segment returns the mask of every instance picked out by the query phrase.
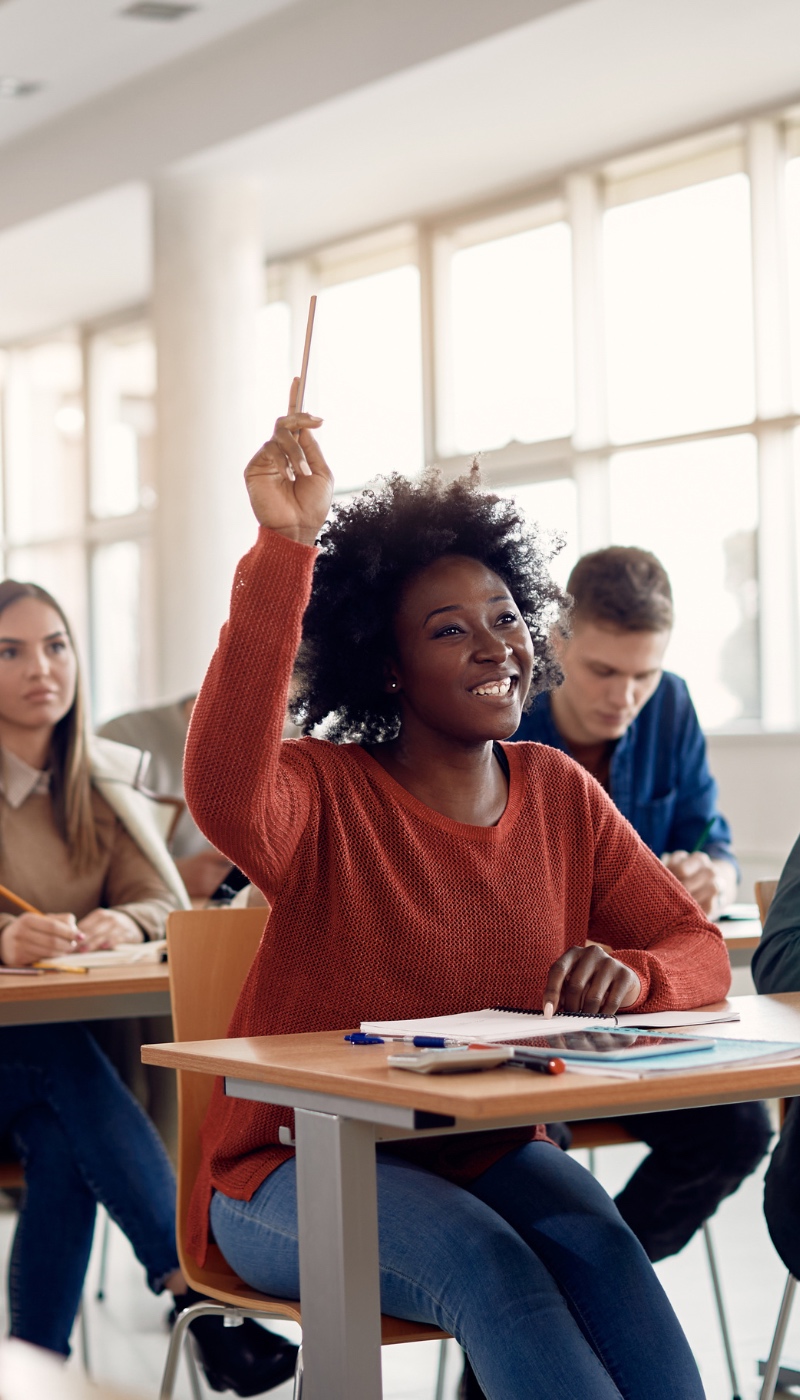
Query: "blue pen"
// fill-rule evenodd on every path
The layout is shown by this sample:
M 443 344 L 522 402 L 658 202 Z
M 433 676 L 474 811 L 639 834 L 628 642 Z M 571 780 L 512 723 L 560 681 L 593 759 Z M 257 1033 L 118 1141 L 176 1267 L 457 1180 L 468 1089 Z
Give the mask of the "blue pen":
M 443 1048 L 463 1046 L 465 1043 L 463 1038 L 451 1038 L 439 1036 L 420 1035 L 412 1036 L 390 1036 L 384 1037 L 374 1036 L 364 1032 L 357 1032 L 345 1035 L 344 1039 L 354 1045 L 382 1044 L 387 1042 L 410 1044 L 417 1048 Z

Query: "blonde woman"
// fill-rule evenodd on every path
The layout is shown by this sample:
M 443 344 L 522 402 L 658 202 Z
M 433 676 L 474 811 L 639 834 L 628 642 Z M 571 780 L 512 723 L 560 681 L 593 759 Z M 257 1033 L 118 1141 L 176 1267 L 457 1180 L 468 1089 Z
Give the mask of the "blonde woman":
M 9 901 L 0 901 L 0 964 L 17 968 L 70 950 L 107 948 L 162 936 L 168 911 L 188 903 L 184 887 L 149 815 L 148 801 L 132 785 L 140 755 L 118 744 L 87 739 L 81 680 L 69 625 L 56 600 L 38 586 L 5 579 L 0 592 L 0 882 L 42 913 L 19 913 Z M 9 1268 L 10 1326 L 12 1335 L 66 1356 L 89 1256 L 98 1200 L 128 1236 L 155 1292 L 170 1289 L 180 1309 L 193 1300 L 178 1265 L 175 1241 L 175 1183 L 168 1157 L 153 1127 L 87 1029 L 79 1024 L 0 1028 L 0 1137 L 10 1137 L 25 1166 L 26 1186 Z M 252 1322 L 226 1335 L 218 1318 L 193 1323 L 193 1336 L 208 1379 L 216 1389 L 232 1388 L 239 1395 L 256 1395 L 283 1381 L 293 1371 L 295 1348 Z

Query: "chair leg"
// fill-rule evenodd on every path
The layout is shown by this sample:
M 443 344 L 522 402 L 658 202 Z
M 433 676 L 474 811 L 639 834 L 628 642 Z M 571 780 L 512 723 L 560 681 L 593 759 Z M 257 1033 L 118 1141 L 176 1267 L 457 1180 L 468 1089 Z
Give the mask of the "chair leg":
M 186 1343 L 183 1352 L 193 1400 L 204 1400 L 191 1338 L 191 1333 L 186 1339 Z
M 78 1313 L 81 1357 L 83 1369 L 87 1377 L 91 1377 L 90 1357 L 88 1335 L 88 1327 L 86 1313 L 85 1295 L 82 1295 Z
M 301 1343 L 298 1349 L 294 1378 L 293 1389 L 293 1400 L 302 1400 L 303 1380 L 303 1352 Z
M 193 1310 L 189 1309 L 179 1315 L 175 1322 L 170 1339 L 159 1394 L 159 1400 L 173 1400 L 173 1394 L 178 1365 L 188 1323 L 191 1319 L 188 1314 Z
M 776 1327 L 765 1371 L 759 1400 L 773 1400 L 780 1366 L 780 1360 L 793 1302 L 797 1281 L 790 1272 L 787 1278 Z
M 448 1350 L 448 1341 L 445 1337 L 440 1343 L 436 1383 L 434 1395 L 434 1400 L 443 1400 L 444 1392 L 444 1386 L 447 1366 Z
M 104 1219 L 100 1255 L 98 1284 L 96 1294 L 96 1300 L 100 1302 L 104 1301 L 106 1288 L 110 1226 L 110 1218 L 107 1213 L 103 1212 Z
M 738 1380 L 719 1274 L 710 1223 L 707 1219 L 703 1224 L 703 1233 L 721 1333 L 733 1396 L 733 1400 L 741 1400 Z

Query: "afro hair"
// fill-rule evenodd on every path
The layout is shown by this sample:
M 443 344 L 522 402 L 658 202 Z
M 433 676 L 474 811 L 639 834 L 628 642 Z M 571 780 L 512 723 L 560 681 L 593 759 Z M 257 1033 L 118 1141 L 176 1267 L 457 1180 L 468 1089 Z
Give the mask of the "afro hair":
M 379 480 L 350 503 L 337 506 L 322 533 L 311 598 L 304 619 L 292 710 L 306 734 L 325 721 L 325 736 L 334 741 L 382 742 L 396 737 L 400 726 L 399 699 L 385 691 L 385 666 L 395 647 L 393 622 L 406 581 L 445 553 L 473 557 L 499 576 L 510 591 L 530 631 L 534 648 L 534 672 L 527 703 L 539 692 L 553 688 L 563 678 L 549 643 L 550 628 L 565 617 L 566 599 L 548 573 L 548 562 L 561 546 L 561 540 L 543 541 L 537 527 L 528 525 L 514 501 L 481 490 L 477 462 L 469 475 L 447 483 L 437 469 L 429 469 L 417 482 L 398 474 Z

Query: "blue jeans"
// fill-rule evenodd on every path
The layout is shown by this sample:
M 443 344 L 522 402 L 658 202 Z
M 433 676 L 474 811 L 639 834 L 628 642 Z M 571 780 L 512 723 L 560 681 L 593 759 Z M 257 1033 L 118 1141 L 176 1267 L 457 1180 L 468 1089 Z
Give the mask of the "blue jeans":
M 156 1293 L 178 1265 L 175 1238 L 175 1183 L 171 1164 L 151 1123 L 85 1028 L 79 1025 L 39 1025 L 0 1029 L 0 1135 L 10 1135 L 25 1167 L 26 1188 L 13 1243 L 9 1275 L 11 1335 L 66 1355 L 92 1245 L 96 1203 L 100 1202 L 129 1239 Z
M 638 1241 L 621 1219 L 611 1200 L 590 1174 L 551 1144 L 537 1141 L 508 1154 L 465 1189 L 389 1153 L 377 1153 L 381 1307 L 385 1313 L 438 1325 L 454 1335 L 466 1350 L 483 1392 L 491 1400 L 668 1400 L 702 1400 L 704 1392 L 691 1352 L 669 1303 Z M 247 1203 L 214 1193 L 210 1215 L 214 1236 L 228 1262 L 250 1285 L 278 1296 L 299 1296 L 295 1168 L 293 1158 L 270 1175 Z

